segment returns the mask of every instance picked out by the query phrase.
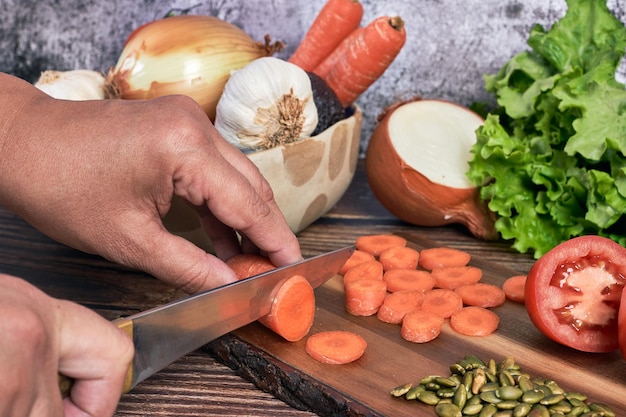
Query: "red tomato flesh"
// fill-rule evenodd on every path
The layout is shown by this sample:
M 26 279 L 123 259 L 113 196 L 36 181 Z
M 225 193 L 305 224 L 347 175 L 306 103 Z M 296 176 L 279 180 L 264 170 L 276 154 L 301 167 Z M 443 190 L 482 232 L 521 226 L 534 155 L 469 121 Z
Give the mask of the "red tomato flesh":
M 547 253 L 534 264 L 528 275 L 525 288 L 526 308 L 533 323 L 543 334 L 555 341 L 578 350 L 589 352 L 610 352 L 619 348 L 618 337 L 618 315 L 623 288 L 626 283 L 626 249 L 610 239 L 597 236 L 581 236 L 564 242 Z

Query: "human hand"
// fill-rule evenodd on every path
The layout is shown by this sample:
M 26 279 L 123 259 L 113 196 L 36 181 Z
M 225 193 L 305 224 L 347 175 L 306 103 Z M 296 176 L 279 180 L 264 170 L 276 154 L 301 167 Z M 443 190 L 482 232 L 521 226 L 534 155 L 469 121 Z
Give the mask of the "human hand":
M 113 415 L 120 396 L 124 379 L 134 353 L 131 339 L 113 324 L 92 311 L 77 304 L 52 298 L 21 279 L 0 273 L 0 308 L 2 319 L 0 323 L 0 396 L 0 415 L 4 417 L 64 416 L 68 417 L 79 416 L 105 417 Z M 58 372 L 75 379 L 70 396 L 62 400 L 59 390 Z
M 149 273 L 191 294 L 235 280 L 235 275 L 222 261 L 182 238 L 168 233 L 161 220 L 170 208 L 173 196 L 179 196 L 195 208 L 219 258 L 225 259 L 241 251 L 250 252 L 260 250 L 278 266 L 301 260 L 298 242 L 275 203 L 270 186 L 246 156 L 222 139 L 199 106 L 187 97 L 173 96 L 147 101 L 108 100 L 84 102 L 54 100 L 27 85 L 5 75 L 13 89 L 13 100 L 7 101 L 6 90 L 0 96 L 0 110 L 6 110 L 0 121 L 0 151 L 3 161 L 0 171 L 0 203 L 14 210 L 42 232 L 67 245 Z M 241 245 L 235 231 L 242 236 Z

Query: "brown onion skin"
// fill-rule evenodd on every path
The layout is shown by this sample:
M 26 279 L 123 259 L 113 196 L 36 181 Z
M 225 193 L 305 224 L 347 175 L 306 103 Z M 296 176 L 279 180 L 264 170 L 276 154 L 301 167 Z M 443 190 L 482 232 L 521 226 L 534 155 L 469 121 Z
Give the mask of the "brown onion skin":
M 395 150 L 390 139 L 388 127 L 391 114 L 397 106 L 392 106 L 381 118 L 370 139 L 366 153 L 365 165 L 368 182 L 376 198 L 392 214 L 402 220 L 415 225 L 433 227 L 456 223 L 464 225 L 476 237 L 485 240 L 494 240 L 500 237 L 494 226 L 495 214 L 488 209 L 485 202 L 479 199 L 479 188 L 454 188 L 435 183 L 405 163 Z
M 109 98 L 135 99 L 149 99 L 172 94 L 184 94 L 198 102 L 210 119 L 214 121 L 217 102 L 230 75 L 230 71 L 242 68 L 254 59 L 271 55 L 282 48 L 282 43 L 278 42 L 270 46 L 269 36 L 265 39 L 265 43 L 255 41 L 244 31 L 232 24 L 212 16 L 192 15 L 179 15 L 149 22 L 135 29 L 125 41 L 124 48 L 115 67 L 108 72 L 106 90 Z M 163 81 L 163 78 L 171 78 L 170 74 L 180 72 L 183 65 L 198 62 L 199 55 L 212 53 L 211 62 L 189 74 L 190 78 Z M 124 63 L 127 57 L 135 57 L 136 61 L 148 60 L 150 67 L 132 74 L 135 67 L 125 68 Z M 184 52 L 186 56 L 183 62 L 173 61 L 170 54 Z M 145 83 L 150 80 L 149 88 L 138 88 L 135 83 Z M 232 58 L 235 51 L 239 56 Z M 220 57 L 228 62 L 220 62 Z

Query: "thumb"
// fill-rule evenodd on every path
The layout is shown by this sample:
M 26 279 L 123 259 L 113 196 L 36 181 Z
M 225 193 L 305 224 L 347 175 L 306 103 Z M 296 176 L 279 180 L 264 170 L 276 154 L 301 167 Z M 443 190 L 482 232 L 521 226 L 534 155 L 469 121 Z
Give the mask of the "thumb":
M 59 372 L 75 380 L 69 397 L 64 399 L 65 417 L 90 416 L 109 416 L 113 415 L 121 394 L 123 382 L 134 353 L 132 342 L 128 336 L 113 324 L 91 310 L 69 301 L 57 300 L 59 320 L 61 332 L 59 362 Z

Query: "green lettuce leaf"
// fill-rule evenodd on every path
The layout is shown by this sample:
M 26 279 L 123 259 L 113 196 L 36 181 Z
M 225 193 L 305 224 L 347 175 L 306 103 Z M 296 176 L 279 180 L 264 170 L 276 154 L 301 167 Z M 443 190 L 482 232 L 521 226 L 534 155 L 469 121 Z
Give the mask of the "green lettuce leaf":
M 605 2 L 594 0 L 569 0 L 567 13 L 547 31 L 537 24 L 532 28 L 528 40 L 529 50 L 518 53 L 494 75 L 485 75 L 486 90 L 496 95 L 497 107 L 486 117 L 484 125 L 477 130 L 477 141 L 473 148 L 468 178 L 480 188 L 481 196 L 497 215 L 496 228 L 504 239 L 511 240 L 514 248 L 521 252 L 532 251 L 536 259 L 558 244 L 572 237 L 587 234 L 605 235 L 626 246 L 626 89 L 614 77 L 626 49 L 626 28 L 609 10 Z

